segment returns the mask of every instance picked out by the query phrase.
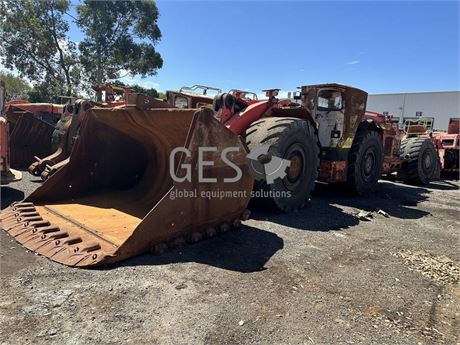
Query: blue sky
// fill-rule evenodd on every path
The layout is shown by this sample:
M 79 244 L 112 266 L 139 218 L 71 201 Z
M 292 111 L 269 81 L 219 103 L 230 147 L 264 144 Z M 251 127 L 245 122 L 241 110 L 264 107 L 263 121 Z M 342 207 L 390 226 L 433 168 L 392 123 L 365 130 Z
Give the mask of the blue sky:
M 447 90 L 460 90 L 459 73 L 459 2 L 395 1 L 378 2 L 364 1 L 317 2 L 313 1 L 256 1 L 252 2 L 190 1 L 157 1 L 160 14 L 159 26 L 162 32 L 162 39 L 157 48 L 164 60 L 164 65 L 157 75 L 143 79 L 136 76 L 125 78 L 125 81 L 164 90 L 177 89 L 183 85 L 202 84 L 219 87 L 223 89 L 240 88 L 258 92 L 263 89 L 276 87 L 286 91 L 292 90 L 301 85 L 326 82 L 344 83 L 361 88 L 371 93 Z M 83 39 L 81 34 L 72 24 L 71 39 L 77 41 Z

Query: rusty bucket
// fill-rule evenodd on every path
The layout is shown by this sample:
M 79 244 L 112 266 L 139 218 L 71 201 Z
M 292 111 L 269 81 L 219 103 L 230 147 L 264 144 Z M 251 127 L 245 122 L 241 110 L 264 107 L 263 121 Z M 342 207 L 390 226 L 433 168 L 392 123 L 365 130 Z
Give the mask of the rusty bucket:
M 26 112 L 19 117 L 10 134 L 10 156 L 11 166 L 15 168 L 24 168 L 29 166 L 34 161 L 36 156 L 48 156 L 52 151 L 52 146 L 51 142 L 52 134 L 54 130 L 54 126 L 36 117 L 32 113 Z
M 214 119 L 212 110 L 162 109 L 141 110 L 129 107 L 108 109 L 94 108 L 89 111 L 83 122 L 68 163 L 59 170 L 24 201 L 12 205 L 1 214 L 1 227 L 26 248 L 60 263 L 72 266 L 88 266 L 112 263 L 150 251 L 161 253 L 168 248 L 189 240 L 194 241 L 238 225 L 248 214 L 246 210 L 253 184 L 246 162 L 247 150 L 238 137 Z M 218 179 L 215 183 L 199 183 L 198 162 L 203 158 L 198 151 L 198 147 L 215 147 L 215 151 L 207 151 L 204 157 L 207 163 L 203 167 L 201 176 Z M 234 182 L 224 182 L 223 178 L 234 180 L 236 166 L 242 170 L 242 178 Z M 186 147 L 191 154 L 179 153 L 170 158 L 170 154 L 177 147 Z M 226 147 L 237 147 L 239 151 L 234 151 L 223 159 L 220 154 Z M 173 180 L 171 172 L 175 173 L 180 183 Z M 192 177 L 187 179 L 189 169 Z M 229 165 L 227 159 L 235 166 Z

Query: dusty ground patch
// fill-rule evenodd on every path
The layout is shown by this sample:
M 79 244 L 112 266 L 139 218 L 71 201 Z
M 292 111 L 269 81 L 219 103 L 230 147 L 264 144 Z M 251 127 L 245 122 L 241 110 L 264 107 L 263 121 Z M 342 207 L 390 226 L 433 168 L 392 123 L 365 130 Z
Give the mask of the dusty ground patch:
M 378 193 L 368 198 L 351 197 L 331 187 L 319 185 L 313 199 L 311 207 L 290 215 L 278 214 L 257 210 L 241 229 L 157 257 L 144 255 L 107 268 L 87 270 L 69 268 L 27 252 L 4 233 L 0 232 L 1 248 L 0 337 L 2 344 L 78 344 L 82 343 L 115 344 L 232 344 L 241 343 L 264 344 L 456 344 L 458 340 L 460 295 L 458 285 L 459 250 L 458 181 L 440 181 L 424 188 L 382 181 Z M 28 194 L 37 185 L 25 174 L 24 182 L 2 189 L 2 208 L 12 201 Z M 363 222 L 356 218 L 358 210 L 375 211 L 382 209 L 390 215 L 389 219 L 376 213 L 371 221 Z

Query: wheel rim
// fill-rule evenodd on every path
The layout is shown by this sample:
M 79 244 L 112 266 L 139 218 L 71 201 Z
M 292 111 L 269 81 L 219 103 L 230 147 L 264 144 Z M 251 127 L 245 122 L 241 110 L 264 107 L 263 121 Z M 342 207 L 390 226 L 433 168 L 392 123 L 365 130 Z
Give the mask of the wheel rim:
M 432 158 L 430 152 L 427 150 L 426 149 L 423 153 L 422 158 L 422 170 L 423 170 L 425 174 L 427 174 L 431 171 L 432 165 Z
M 290 166 L 286 169 L 286 177 L 282 180 L 286 188 L 294 192 L 301 181 L 305 171 L 305 154 L 300 145 L 296 143 L 290 146 L 285 157 L 291 162 Z
M 364 180 L 367 181 L 371 180 L 373 173 L 375 170 L 376 159 L 374 151 L 372 149 L 368 149 L 365 153 L 361 165 L 361 174 Z
M 298 152 L 294 152 L 290 159 L 291 164 L 290 165 L 287 170 L 287 177 L 290 182 L 296 182 L 302 170 L 303 163 L 302 161 L 302 157 Z

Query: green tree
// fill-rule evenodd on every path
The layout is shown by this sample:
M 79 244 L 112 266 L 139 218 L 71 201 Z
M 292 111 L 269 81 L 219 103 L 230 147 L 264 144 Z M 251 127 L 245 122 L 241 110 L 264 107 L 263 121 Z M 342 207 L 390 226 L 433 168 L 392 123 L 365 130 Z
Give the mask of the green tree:
M 139 75 L 144 76 L 156 74 L 157 70 L 162 67 L 163 61 L 159 53 L 155 50 L 155 46 L 162 36 L 157 23 L 159 12 L 153 0 L 135 1 L 96 1 L 86 0 L 77 7 L 78 18 L 77 23 L 85 35 L 84 40 L 79 45 L 81 63 L 89 82 L 95 84 L 103 83 L 107 80 L 119 78 L 123 74 Z
M 139 85 L 135 84 L 131 86 L 131 85 L 126 84 L 119 80 L 115 80 L 112 84 L 115 86 L 124 87 L 130 87 L 132 90 L 132 92 L 145 94 L 146 95 L 157 98 L 159 97 L 159 93 L 156 89 L 152 88 L 146 88 Z
M 17 99 L 28 99 L 28 94 L 31 89 L 31 85 L 25 80 L 13 74 L 8 72 L 0 71 L 0 80 L 3 80 L 5 83 L 5 92 L 6 100 Z
M 142 93 L 149 96 L 157 98 L 159 97 L 159 94 L 157 90 L 153 88 L 145 88 L 136 84 L 131 87 L 133 92 L 140 93 Z
M 16 68 L 21 76 L 25 76 L 34 83 L 45 83 L 59 89 L 60 93 L 70 95 L 78 83 L 79 75 L 76 45 L 68 39 L 67 34 L 69 26 L 64 17 L 70 6 L 70 0 L 0 0 L 0 42 L 0 61 L 8 69 Z
M 34 84 L 33 88 L 28 94 L 28 98 L 30 102 L 39 103 L 44 102 L 49 103 L 53 102 L 54 96 L 65 95 L 62 91 L 62 86 L 56 84 L 47 76 L 43 82 Z

